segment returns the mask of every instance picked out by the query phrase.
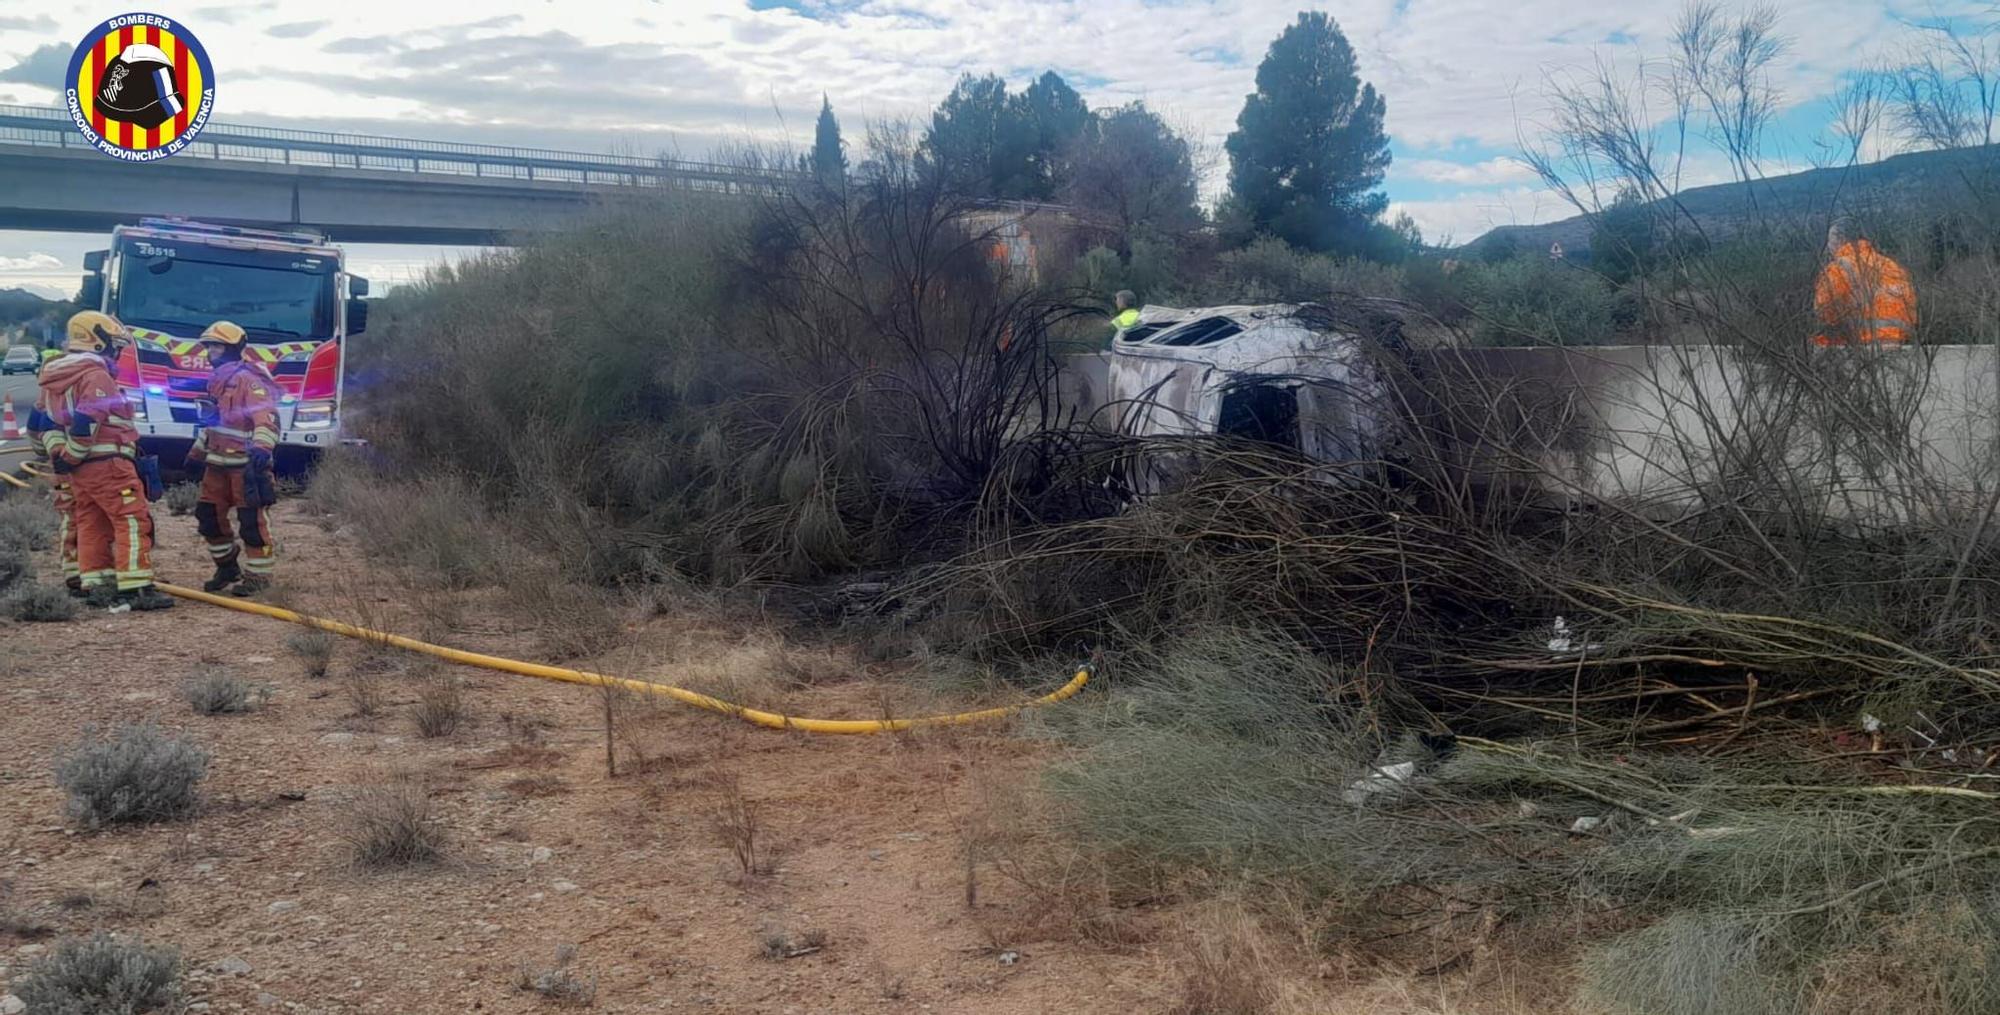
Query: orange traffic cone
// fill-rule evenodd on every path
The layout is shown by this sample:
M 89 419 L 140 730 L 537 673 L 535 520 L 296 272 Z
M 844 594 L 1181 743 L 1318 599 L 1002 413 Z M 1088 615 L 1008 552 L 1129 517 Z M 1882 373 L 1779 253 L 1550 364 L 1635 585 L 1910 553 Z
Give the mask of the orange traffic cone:
M 17 421 L 11 395 L 4 397 L 4 407 L 0 407 L 0 440 L 15 440 L 23 437 Z

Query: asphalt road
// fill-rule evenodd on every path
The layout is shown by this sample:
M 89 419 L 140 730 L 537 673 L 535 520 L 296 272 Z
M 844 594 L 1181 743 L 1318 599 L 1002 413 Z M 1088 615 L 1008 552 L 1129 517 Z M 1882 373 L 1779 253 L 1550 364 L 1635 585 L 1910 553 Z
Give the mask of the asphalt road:
M 28 413 L 32 407 L 36 396 L 36 379 L 33 374 L 23 373 L 0 377 L 0 394 L 11 398 L 15 407 L 16 420 L 20 426 L 25 427 Z

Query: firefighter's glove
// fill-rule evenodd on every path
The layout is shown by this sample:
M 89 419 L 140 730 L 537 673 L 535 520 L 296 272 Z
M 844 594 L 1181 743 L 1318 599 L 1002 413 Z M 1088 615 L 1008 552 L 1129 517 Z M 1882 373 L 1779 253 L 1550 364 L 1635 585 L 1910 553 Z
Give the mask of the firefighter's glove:
M 253 447 L 249 451 L 249 464 L 244 477 L 244 506 L 254 508 L 270 507 L 276 503 L 276 494 L 272 471 L 272 458 L 270 450 Z

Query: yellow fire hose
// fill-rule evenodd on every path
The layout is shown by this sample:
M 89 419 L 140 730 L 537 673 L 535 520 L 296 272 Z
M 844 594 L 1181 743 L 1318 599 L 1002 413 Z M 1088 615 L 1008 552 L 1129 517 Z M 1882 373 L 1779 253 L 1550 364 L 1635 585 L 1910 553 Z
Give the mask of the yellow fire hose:
M 340 635 L 426 654 L 454 663 L 548 680 L 590 686 L 609 686 L 643 694 L 665 696 L 689 705 L 728 715 L 762 727 L 828 734 L 867 734 L 902 731 L 923 727 L 961 725 L 1006 718 L 1027 708 L 1060 702 L 1082 690 L 1092 674 L 1091 666 L 1081 667 L 1065 685 L 1042 697 L 1019 704 L 954 714 L 900 719 L 860 720 L 815 719 L 791 716 L 745 707 L 679 687 L 521 661 L 455 649 L 270 606 L 159 582 L 158 589 L 178 597 L 321 629 Z M 22 466 L 31 476 L 47 477 L 51 474 L 31 462 Z M 32 485 L 2 471 L 0 477 L 18 488 L 27 489 Z
M 19 489 L 30 489 L 32 484 L 8 472 L 0 471 L 0 479 Z M 0 443 L 0 455 L 8 455 L 20 453 L 31 453 L 36 450 L 33 445 L 23 444 L 17 447 Z M 45 475 L 35 467 L 34 462 L 26 462 L 19 467 L 31 476 Z
M 345 636 L 426 654 L 454 663 L 565 683 L 615 687 L 637 693 L 664 696 L 695 707 L 729 715 L 762 727 L 827 734 L 868 734 L 900 731 L 923 727 L 960 725 L 1005 718 L 1028 708 L 1062 701 L 1082 690 L 1092 674 L 1091 666 L 1082 666 L 1064 686 L 1040 698 L 1019 704 L 962 713 L 902 719 L 852 720 L 802 718 L 748 708 L 679 687 L 531 663 L 460 650 L 260 604 L 167 584 L 156 587 L 174 596 L 308 626 Z

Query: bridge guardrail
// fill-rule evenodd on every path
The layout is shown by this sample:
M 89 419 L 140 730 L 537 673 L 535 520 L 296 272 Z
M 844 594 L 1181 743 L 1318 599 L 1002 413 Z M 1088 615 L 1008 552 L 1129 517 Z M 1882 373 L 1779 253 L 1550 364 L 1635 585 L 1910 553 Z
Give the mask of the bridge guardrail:
M 575 183 L 618 187 L 671 187 L 733 191 L 779 191 L 804 179 L 804 173 L 689 160 L 581 153 L 555 150 L 228 124 L 211 120 L 196 140 L 175 157 L 394 171 L 421 174 Z M 87 149 L 88 143 L 72 129 L 67 111 L 56 108 L 0 104 L 0 144 Z

